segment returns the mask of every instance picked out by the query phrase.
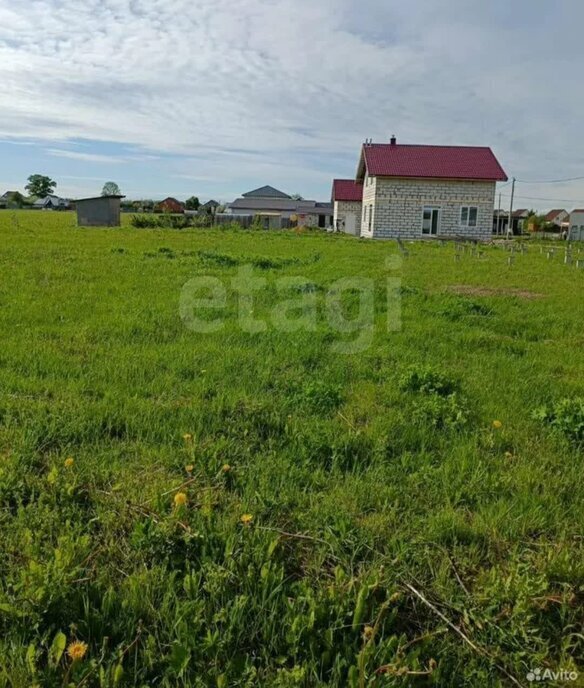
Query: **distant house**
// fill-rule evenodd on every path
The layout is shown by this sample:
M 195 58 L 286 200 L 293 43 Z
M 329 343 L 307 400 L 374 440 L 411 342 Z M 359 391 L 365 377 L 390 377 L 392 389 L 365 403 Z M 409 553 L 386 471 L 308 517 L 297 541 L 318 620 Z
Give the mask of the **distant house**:
M 199 207 L 198 212 L 202 214 L 207 214 L 214 215 L 217 209 L 220 205 L 216 200 L 210 200 L 203 204 Z
M 53 210 L 64 210 L 70 208 L 70 200 L 53 195 L 49 195 L 44 198 L 39 198 L 34 201 L 32 205 L 32 209 Z
M 19 196 L 19 192 L 15 191 L 7 191 L 0 196 L 0 209 L 4 209 L 12 207 L 16 205 L 14 202 L 14 198 Z
M 335 230 L 358 236 L 362 213 L 362 208 L 363 186 L 353 180 L 337 179 L 333 181 L 332 197 L 333 207 L 333 225 Z
M 570 218 L 569 213 L 564 209 L 554 209 L 545 214 L 545 222 L 553 225 L 559 228 Z
M 574 209 L 570 215 L 568 239 L 574 241 L 584 241 L 584 209 Z
M 233 220 L 240 221 L 244 224 L 259 220 L 265 229 L 280 229 L 295 226 L 314 226 L 324 228 L 332 225 L 333 217 L 333 207 L 331 203 L 323 203 L 311 200 L 296 200 L 289 195 L 270 186 L 264 186 L 249 192 L 244 193 L 242 197 L 227 205 L 224 217 Z
M 512 214 L 512 229 L 514 235 L 521 235 L 526 228 L 525 225 L 525 221 L 529 216 L 531 212 L 527 209 L 516 209 Z
M 509 223 L 509 209 L 495 209 L 493 216 L 493 234 L 506 235 Z M 526 209 L 519 209 L 512 212 L 512 231 L 514 235 L 522 235 L 525 220 L 529 217 L 530 211 Z
M 496 182 L 508 180 L 506 175 L 490 148 L 479 147 L 427 145 L 401 145 L 393 136 L 389 144 L 365 143 L 362 147 L 355 181 L 363 186 L 363 193 L 360 235 L 367 238 L 399 238 L 416 239 L 443 236 L 482 240 L 491 240 Z
M 183 203 L 172 197 L 168 197 L 156 205 L 156 210 L 160 212 L 177 214 L 184 213 L 185 207 Z

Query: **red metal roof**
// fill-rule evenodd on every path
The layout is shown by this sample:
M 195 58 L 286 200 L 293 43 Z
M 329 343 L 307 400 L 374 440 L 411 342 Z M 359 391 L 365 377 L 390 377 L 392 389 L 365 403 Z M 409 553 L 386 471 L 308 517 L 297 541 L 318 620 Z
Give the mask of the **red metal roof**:
M 332 201 L 354 201 L 361 202 L 363 193 L 363 185 L 353 180 L 335 179 L 333 182 Z
M 553 221 L 557 216 L 564 212 L 567 212 L 563 209 L 553 209 L 546 214 L 544 219 L 549 222 Z
M 362 158 L 365 162 L 369 175 L 377 176 L 432 178 L 507 181 L 507 176 L 489 147 L 382 144 L 365 144 L 363 148 Z M 360 174 L 363 172 L 360 165 Z

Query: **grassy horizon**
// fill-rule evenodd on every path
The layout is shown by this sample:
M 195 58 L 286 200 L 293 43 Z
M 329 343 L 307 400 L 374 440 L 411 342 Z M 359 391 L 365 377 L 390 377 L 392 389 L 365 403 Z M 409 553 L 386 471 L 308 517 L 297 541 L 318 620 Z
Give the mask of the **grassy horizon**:
M 466 687 L 524 685 L 531 668 L 584 671 L 582 626 L 584 593 L 582 448 L 584 440 L 584 332 L 582 326 L 583 270 L 563 265 L 560 252 L 550 261 L 535 246 L 509 266 L 503 249 L 485 246 L 481 259 L 466 252 L 457 263 L 453 244 L 412 244 L 397 274 L 387 269 L 399 256 L 396 244 L 314 232 L 259 232 L 226 230 L 76 229 L 73 213 L 0 212 L 0 686 L 365 687 L 428 685 Z M 359 333 L 339 332 L 326 317 L 326 294 L 341 277 L 372 280 L 374 312 L 371 344 L 355 355 L 338 354 L 334 344 L 353 340 Z M 226 289 L 223 329 L 206 335 L 188 330 L 179 312 L 185 283 L 203 275 L 219 279 Z M 242 332 L 232 280 L 246 264 L 266 283 L 255 298 L 254 315 L 269 323 L 265 332 Z M 313 331 L 283 332 L 272 325 L 273 308 L 288 299 L 317 305 Z M 402 329 L 387 331 L 387 278 L 398 274 Z M 347 319 L 358 317 L 359 295 L 347 290 L 343 303 Z M 75 639 L 88 645 L 83 658 L 73 662 L 66 648 Z M 435 611 L 445 615 L 478 649 L 473 649 Z M 305 283 L 282 285 L 285 277 L 302 278 Z

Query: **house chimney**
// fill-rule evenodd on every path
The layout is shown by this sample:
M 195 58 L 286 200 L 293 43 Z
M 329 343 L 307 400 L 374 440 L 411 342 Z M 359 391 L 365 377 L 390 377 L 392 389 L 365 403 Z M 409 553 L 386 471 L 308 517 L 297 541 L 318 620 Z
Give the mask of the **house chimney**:
M 390 144 L 392 145 L 396 145 L 397 141 L 397 140 L 395 135 L 392 135 L 390 140 Z

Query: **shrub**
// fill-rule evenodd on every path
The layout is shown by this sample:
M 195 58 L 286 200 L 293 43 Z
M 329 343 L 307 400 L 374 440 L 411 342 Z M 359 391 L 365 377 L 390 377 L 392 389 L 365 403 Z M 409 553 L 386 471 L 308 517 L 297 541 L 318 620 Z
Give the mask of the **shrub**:
M 468 411 L 462 404 L 460 398 L 454 393 L 444 397 L 432 394 L 427 397 L 415 402 L 412 414 L 414 421 L 429 425 L 437 429 L 458 429 L 464 427 L 468 421 Z
M 399 386 L 402 391 L 416 392 L 420 392 L 428 394 L 435 394 L 444 397 L 449 396 L 458 389 L 458 383 L 437 370 L 429 366 L 411 366 L 402 376 L 399 382 Z
M 541 407 L 534 412 L 533 417 L 543 423 L 548 424 L 566 437 L 572 442 L 578 445 L 584 444 L 584 397 L 576 397 L 574 398 L 566 398 L 546 406 Z
M 138 228 L 154 228 L 158 226 L 158 218 L 154 216 L 144 215 L 133 215 L 131 218 L 131 226 Z

